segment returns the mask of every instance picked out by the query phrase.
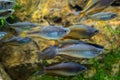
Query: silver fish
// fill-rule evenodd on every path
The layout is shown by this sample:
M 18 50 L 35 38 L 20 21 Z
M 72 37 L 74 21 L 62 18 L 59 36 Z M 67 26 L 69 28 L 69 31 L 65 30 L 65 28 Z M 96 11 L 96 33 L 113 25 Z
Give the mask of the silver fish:
M 43 26 L 45 27 L 41 27 L 40 30 L 30 32 L 26 33 L 29 35 L 27 36 L 34 35 L 39 36 L 46 39 L 58 40 L 62 38 L 67 35 L 70 31 L 69 28 L 65 28 L 61 26 Z
M 77 58 L 93 58 L 98 56 L 98 55 L 102 54 L 103 51 L 103 47 L 100 47 L 96 45 L 92 45 L 84 43 L 79 43 L 81 44 L 73 44 L 68 46 L 64 46 L 66 47 L 55 49 L 57 50 L 57 54 L 64 55 Z
M 100 31 L 96 29 L 95 30 L 94 26 L 90 26 L 83 24 L 75 24 L 69 27 L 70 31 L 70 33 L 63 38 L 70 39 L 87 39 L 92 37 Z
M 69 39 L 70 40 L 62 41 L 58 41 L 59 45 L 60 44 L 62 45 L 58 47 L 62 47 L 62 48 L 69 45 L 78 44 L 84 44 L 96 47 L 96 48 L 100 48 L 103 49 L 104 47 L 100 45 L 96 44 L 83 41 L 79 40 L 75 40 Z
M 17 42 L 22 44 L 26 44 L 32 41 L 32 39 L 28 37 L 24 37 L 26 38 L 23 38 L 16 40 Z
M 84 41 L 77 40 L 73 40 L 71 41 L 72 40 L 59 42 L 59 44 L 60 46 L 55 47 L 57 46 L 51 46 L 44 50 L 42 53 L 38 52 L 38 57 L 39 59 L 37 60 L 44 59 L 45 60 L 52 59 L 56 56 L 61 55 L 65 55 L 78 58 L 91 58 L 95 57 L 100 54 L 102 53 L 104 47 L 103 46 L 91 43 L 84 42 Z
M 99 12 L 101 13 L 92 14 L 94 15 L 89 15 L 88 18 L 95 20 L 109 20 L 113 19 L 117 17 L 117 14 L 116 13 L 108 12 Z
M 12 9 L 15 5 L 16 4 L 15 0 L 0 0 L 0 10 L 7 9 Z
M 17 27 L 22 28 L 33 28 L 39 26 L 40 24 L 29 22 L 15 22 L 17 23 L 10 24 L 8 23 L 9 26 Z
M 15 9 L 8 9 L 4 10 L 0 10 L 0 19 L 8 18 L 9 16 L 13 14 L 14 10 Z
M 64 40 L 59 40 L 58 42 L 59 46 L 60 44 L 64 46 L 65 45 L 78 44 L 84 44 L 91 45 L 96 47 L 103 48 L 103 46 L 96 44 L 83 41 L 80 40 L 68 39 L 66 40 L 62 41 Z
M 120 6 L 120 0 L 116 0 L 110 5 L 114 7 Z
M 23 37 L 18 36 L 14 36 L 10 38 L 10 39 L 2 41 L 2 42 L 6 43 L 7 42 L 17 42 L 23 44 L 25 44 L 31 42 L 33 40 L 31 38 L 27 37 L 21 38 Z
M 6 32 L 0 32 L 0 40 L 4 38 L 7 34 Z
M 15 22 L 17 23 L 9 24 L 9 26 L 20 27 L 28 27 L 29 28 L 39 26 L 40 24 L 29 22 Z
M 49 66 L 44 68 L 44 73 L 49 74 L 63 76 L 74 76 L 82 72 L 87 70 L 88 69 L 84 66 L 74 62 L 63 62 L 65 63 L 61 63 Z
M 83 14 L 85 15 L 94 14 L 102 11 L 106 8 L 110 6 L 115 0 L 89 0 L 87 4 L 84 8 L 82 12 L 81 11 L 80 15 Z

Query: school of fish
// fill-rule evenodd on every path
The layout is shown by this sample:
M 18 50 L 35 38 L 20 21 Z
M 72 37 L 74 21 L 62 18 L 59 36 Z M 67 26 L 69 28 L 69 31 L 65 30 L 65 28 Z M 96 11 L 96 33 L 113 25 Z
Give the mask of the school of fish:
M 73 25 L 66 28 L 65 27 L 60 25 L 60 26 L 51 25 L 47 26 L 42 26 L 38 23 L 26 22 L 18 22 L 11 24 L 9 22 L 5 21 L 6 25 L 4 25 L 13 28 L 18 32 L 18 36 L 14 36 L 7 40 L 4 40 L 5 37 L 8 33 L 4 31 L 0 31 L 0 42 L 8 43 L 9 42 L 17 42 L 21 44 L 27 44 L 32 41 L 31 35 L 32 36 L 36 36 L 49 40 L 54 40 L 58 42 L 58 45 L 56 46 L 50 46 L 47 48 L 42 52 L 38 52 L 38 60 L 45 60 L 52 59 L 57 56 L 68 56 L 72 58 L 70 59 L 75 58 L 79 59 L 82 58 L 88 58 L 86 59 L 94 58 L 101 55 L 103 53 L 104 49 L 104 47 L 100 45 L 91 43 L 89 43 L 79 40 L 82 39 L 89 39 L 98 33 L 99 33 L 99 29 L 98 31 L 94 26 L 95 25 L 77 24 L 73 24 Z M 113 19 L 117 17 L 118 16 L 116 13 L 108 12 L 100 12 L 102 11 L 110 5 L 114 0 L 88 0 L 88 2 L 87 4 L 81 12 L 78 13 L 80 14 L 76 16 L 78 16 L 87 17 L 85 18 L 96 20 L 102 20 L 104 21 Z M 38 75 L 45 74 L 65 76 L 74 76 L 78 74 L 78 73 L 82 73 L 88 69 L 84 66 L 78 63 L 72 62 L 63 62 L 57 64 L 46 66 L 43 65 L 44 69 L 43 71 L 39 71 L 38 74 Z M 14 7 L 16 2 L 13 0 L 0 0 L 0 19 L 5 19 L 12 15 L 14 11 L 13 7 Z M 25 28 L 26 29 L 27 29 L 26 33 L 26 37 L 24 37 L 20 36 L 21 32 L 23 32 Z M 39 27 L 40 25 L 40 28 L 34 31 L 32 28 Z

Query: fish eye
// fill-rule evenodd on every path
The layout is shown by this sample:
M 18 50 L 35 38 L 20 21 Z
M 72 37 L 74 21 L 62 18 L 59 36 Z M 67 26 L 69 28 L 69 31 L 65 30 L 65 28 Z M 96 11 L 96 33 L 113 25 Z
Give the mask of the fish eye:
M 97 53 L 100 51 L 96 50 L 93 52 Z
M 96 53 L 100 53 L 101 51 L 102 50 L 97 50 Z
M 11 2 L 7 2 L 8 5 L 12 3 Z
M 64 32 L 67 32 L 67 30 L 64 30 Z
M 116 16 L 118 15 L 114 14 L 110 16 L 113 18 L 118 17 Z
M 97 33 L 100 31 L 98 30 L 93 31 L 96 33 Z
M 92 28 L 94 28 L 94 25 L 91 25 Z
M 13 11 L 8 11 L 10 13 Z

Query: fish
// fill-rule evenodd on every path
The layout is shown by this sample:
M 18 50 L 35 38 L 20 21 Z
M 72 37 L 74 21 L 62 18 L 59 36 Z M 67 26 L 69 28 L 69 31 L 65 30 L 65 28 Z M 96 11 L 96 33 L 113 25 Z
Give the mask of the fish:
M 89 0 L 87 4 L 84 8 L 82 12 L 81 10 L 80 17 L 82 14 L 82 16 L 94 14 L 102 11 L 111 5 L 115 0 Z
M 100 20 L 98 21 L 103 20 L 104 21 L 113 19 L 117 17 L 118 15 L 116 13 L 108 12 L 99 12 L 101 13 L 97 13 L 92 15 L 86 16 L 90 19 L 95 20 Z
M 57 55 L 63 55 L 76 58 L 94 58 L 103 53 L 103 51 L 104 47 L 98 45 L 94 45 L 85 43 L 81 43 L 77 44 L 73 44 L 66 46 L 61 47 L 63 48 L 58 48 L 56 49 L 57 53 Z
M 39 36 L 42 38 L 50 40 L 58 40 L 62 38 L 67 35 L 70 31 L 70 29 L 69 28 L 65 28 L 61 26 L 44 26 L 39 29 L 40 30 L 35 31 L 31 31 L 27 33 L 28 36 L 32 36 L 30 35 L 34 36 L 32 35 Z
M 7 9 L 3 10 L 0 10 L 0 19 L 4 19 L 7 18 L 13 14 L 14 10 L 15 9 Z
M 120 4 L 120 0 L 115 0 L 111 5 L 111 6 L 116 7 L 118 6 L 119 8 Z
M 58 41 L 59 45 L 61 44 L 63 46 L 58 46 L 60 47 L 64 46 L 63 47 L 67 45 L 78 44 L 84 44 L 93 46 L 99 48 L 103 49 L 104 47 L 100 45 L 94 43 L 86 42 L 81 40 L 77 40 L 69 39 L 64 41 L 62 40 L 63 41 Z
M 17 27 L 13 27 L 18 34 L 18 35 L 22 37 L 25 36 L 32 37 L 30 36 L 35 36 L 48 40 L 57 40 L 61 39 L 65 36 L 70 32 L 69 28 L 65 28 L 61 26 L 43 26 L 38 29 L 33 31 L 29 29 L 26 31 L 22 29 Z M 22 34 L 24 35 L 21 35 Z
M 7 34 L 7 32 L 5 32 L 1 31 L 0 34 L 0 40 L 2 40 Z
M 17 40 L 16 38 L 16 42 L 20 43 L 21 44 L 27 44 L 33 41 L 32 40 L 32 39 L 28 37 L 24 37 L 26 38 L 21 38 Z
M 17 42 L 21 44 L 26 44 L 32 41 L 32 39 L 28 37 L 25 37 L 23 38 L 19 36 L 14 36 L 10 38 L 10 39 L 2 41 L 3 42 L 5 43 L 10 42 Z
M 97 56 L 103 52 L 104 47 L 100 45 L 92 43 L 85 42 L 80 40 L 67 40 L 69 41 L 64 41 L 58 42 L 59 44 L 59 46 L 51 46 L 46 49 L 42 52 L 38 52 L 38 60 L 44 59 L 43 60 L 53 59 L 54 57 L 63 55 L 77 58 L 93 58 Z
M 57 42 L 60 46 L 60 43 L 62 45 L 66 45 L 77 44 L 81 44 L 81 43 L 85 44 L 89 45 L 87 44 L 92 45 L 98 45 L 96 44 L 87 42 L 80 40 L 68 39 L 64 40 L 60 40 Z M 99 44 L 99 46 L 100 46 L 100 45 Z
M 82 73 L 88 69 L 84 66 L 80 64 L 73 62 L 63 62 L 61 63 L 55 64 L 50 66 L 44 67 L 44 73 L 47 74 L 61 76 L 74 76 L 80 73 Z M 37 74 L 39 75 L 40 72 L 41 75 L 41 71 Z
M 78 39 L 76 40 L 81 39 L 89 39 L 95 35 L 100 31 L 95 28 L 94 27 L 93 25 L 89 26 L 84 24 L 75 24 L 69 27 L 70 31 L 69 34 L 64 37 L 64 39 Z
M 40 59 L 44 60 L 53 59 L 56 55 L 57 57 L 57 53 L 56 48 L 58 47 L 52 46 L 49 47 L 42 52 L 43 53 L 37 52 L 38 56 L 38 60 L 42 60 Z
M 12 9 L 15 5 L 16 4 L 15 0 L 0 0 L 0 10 L 8 9 Z
M 40 26 L 40 24 L 29 22 L 15 22 L 17 23 L 10 24 L 8 23 L 9 26 L 21 28 L 27 28 L 25 29 L 33 28 L 39 26 Z

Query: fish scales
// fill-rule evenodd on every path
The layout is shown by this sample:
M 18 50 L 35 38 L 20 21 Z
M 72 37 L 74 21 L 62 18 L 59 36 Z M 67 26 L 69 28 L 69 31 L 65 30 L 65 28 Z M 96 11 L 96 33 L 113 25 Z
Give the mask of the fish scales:
M 81 65 L 77 63 L 71 62 L 67 62 L 65 63 L 61 63 L 53 65 L 46 67 L 45 68 L 45 73 L 53 74 L 65 76 L 74 76 L 78 74 L 80 72 L 87 70 L 87 68 L 82 65 Z

